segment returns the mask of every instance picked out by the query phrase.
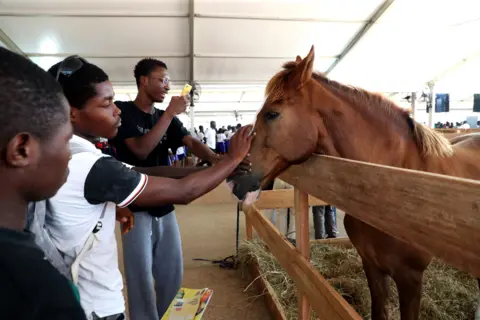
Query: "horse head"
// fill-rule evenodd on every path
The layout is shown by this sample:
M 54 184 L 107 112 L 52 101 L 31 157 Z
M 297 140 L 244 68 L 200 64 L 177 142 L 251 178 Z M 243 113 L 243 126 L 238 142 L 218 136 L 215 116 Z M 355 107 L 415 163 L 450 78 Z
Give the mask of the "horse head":
M 250 151 L 250 160 L 252 164 L 252 172 L 249 176 L 239 177 L 230 183 L 234 193 L 239 199 L 244 200 L 248 192 L 257 191 L 274 179 L 291 165 L 303 162 L 311 156 L 317 149 L 319 134 L 319 123 L 313 103 L 313 91 L 315 87 L 312 77 L 314 58 L 314 47 L 303 60 L 298 55 L 296 61 L 288 62 L 284 65 L 284 69 L 275 75 L 269 82 L 266 88 L 266 101 L 259 112 L 252 132 L 255 136 Z M 255 195 L 245 201 L 249 202 L 255 200 Z

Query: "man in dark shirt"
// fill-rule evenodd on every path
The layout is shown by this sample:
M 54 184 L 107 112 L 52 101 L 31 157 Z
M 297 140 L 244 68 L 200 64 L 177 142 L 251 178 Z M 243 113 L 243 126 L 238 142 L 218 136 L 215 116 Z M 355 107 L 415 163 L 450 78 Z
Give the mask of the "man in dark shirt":
M 59 87 L 53 78 L 29 60 L 6 49 L 0 48 L 0 147 L 1 151 L 0 168 L 0 245 L 0 314 L 2 319 L 49 319 L 53 320 L 68 319 L 84 320 L 86 317 L 69 283 L 46 259 L 42 251 L 35 245 L 33 235 L 23 231 L 28 202 L 41 200 L 54 196 L 65 181 L 68 174 L 67 166 L 70 156 L 68 144 L 72 131 L 68 113 L 68 105 Z
M 176 115 L 185 111 L 187 100 L 183 97 L 174 97 L 165 111 L 154 108 L 154 103 L 162 102 L 170 89 L 168 72 L 166 64 L 154 59 L 142 59 L 136 66 L 134 72 L 139 93 L 134 101 L 115 103 L 121 110 L 122 125 L 116 137 L 111 141 L 117 151 L 117 159 L 135 166 L 149 166 L 168 165 L 168 148 L 175 152 L 178 147 L 185 145 L 195 156 L 215 164 L 218 160 L 218 156 L 204 144 L 190 135 Z M 123 237 L 123 247 L 129 302 L 130 315 L 133 319 L 152 320 L 161 318 L 180 288 L 182 280 L 183 268 L 180 234 L 173 205 L 167 205 L 159 207 L 147 207 L 129 206 L 135 213 L 135 227 Z M 156 279 L 155 288 L 153 278 Z

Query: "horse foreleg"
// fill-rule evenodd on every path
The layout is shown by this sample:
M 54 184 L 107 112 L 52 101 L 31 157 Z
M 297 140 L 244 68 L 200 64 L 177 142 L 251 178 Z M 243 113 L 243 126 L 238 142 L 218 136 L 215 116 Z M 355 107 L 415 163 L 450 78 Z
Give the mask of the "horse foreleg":
M 383 273 L 375 266 L 365 261 L 363 263 L 364 270 L 367 278 L 371 296 L 371 307 L 372 313 L 371 320 L 388 320 L 389 316 L 387 306 L 387 301 L 390 293 L 389 290 L 389 282 L 388 275 Z
M 401 320 L 416 320 L 419 318 L 420 306 L 422 291 L 422 286 L 423 270 L 422 272 L 415 270 L 408 269 L 404 269 L 396 273 L 393 278 L 397 286 L 399 296 L 400 306 Z

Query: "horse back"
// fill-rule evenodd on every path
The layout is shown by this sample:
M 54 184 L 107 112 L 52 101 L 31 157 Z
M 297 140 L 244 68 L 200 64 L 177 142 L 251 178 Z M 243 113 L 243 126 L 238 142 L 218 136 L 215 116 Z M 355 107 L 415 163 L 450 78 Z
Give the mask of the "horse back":
M 470 133 L 472 134 L 468 134 L 456 136 L 449 139 L 450 143 L 455 147 L 463 147 L 475 149 L 480 147 L 480 133 Z
M 480 180 L 480 134 L 476 133 L 453 137 L 450 141 L 453 146 L 455 154 L 454 154 L 450 168 L 452 170 L 451 175 L 466 178 L 477 180 Z

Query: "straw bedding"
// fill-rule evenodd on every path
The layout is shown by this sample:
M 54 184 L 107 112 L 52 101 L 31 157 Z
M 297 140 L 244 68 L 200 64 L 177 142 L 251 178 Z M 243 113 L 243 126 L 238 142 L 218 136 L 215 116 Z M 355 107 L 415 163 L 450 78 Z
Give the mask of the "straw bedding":
M 424 274 L 424 280 L 420 319 L 434 320 L 462 320 L 473 319 L 474 313 L 479 292 L 477 280 L 465 273 L 457 270 L 435 259 Z M 370 319 L 370 295 L 366 278 L 363 271 L 361 261 L 355 249 L 347 249 L 332 245 L 312 244 L 311 249 L 311 263 L 354 308 L 363 318 Z M 277 294 L 278 299 L 284 307 L 285 314 L 289 320 L 297 319 L 297 292 L 293 282 L 274 257 L 259 240 L 244 243 L 239 254 L 240 260 L 244 266 L 256 260 L 261 272 Z M 397 291 L 393 281 L 391 281 L 391 296 L 389 304 L 391 319 L 400 319 Z

